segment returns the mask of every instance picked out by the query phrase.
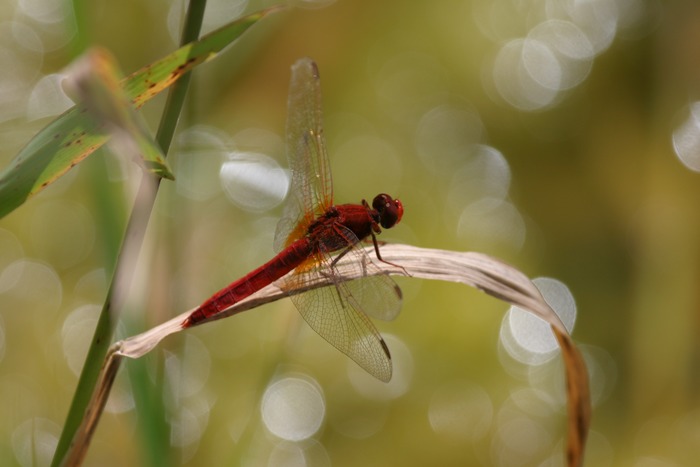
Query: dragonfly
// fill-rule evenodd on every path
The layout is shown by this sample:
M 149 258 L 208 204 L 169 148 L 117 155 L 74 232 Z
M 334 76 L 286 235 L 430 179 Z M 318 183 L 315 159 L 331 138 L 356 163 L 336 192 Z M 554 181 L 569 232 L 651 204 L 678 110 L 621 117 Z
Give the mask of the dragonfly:
M 302 58 L 293 65 L 289 92 L 286 145 L 291 173 L 290 192 L 281 218 L 277 226 L 274 244 L 277 255 L 268 262 L 214 294 L 194 310 L 183 323 L 183 327 L 191 327 L 221 312 L 273 282 L 287 293 L 306 322 L 323 338 L 380 381 L 388 382 L 392 375 L 391 355 L 386 343 L 368 317 L 390 320 L 397 316 L 401 308 L 402 296 L 399 286 L 369 258 L 361 242 L 371 237 L 377 259 L 382 261 L 376 236 L 384 229 L 392 228 L 402 219 L 404 209 L 401 201 L 383 193 L 376 196 L 370 205 L 364 198 L 360 204 L 334 205 L 331 171 L 323 133 L 320 78 L 317 66 L 311 58 Z M 296 294 L 289 293 L 303 289 L 322 279 L 331 285 Z M 358 278 L 348 281 L 345 276 Z

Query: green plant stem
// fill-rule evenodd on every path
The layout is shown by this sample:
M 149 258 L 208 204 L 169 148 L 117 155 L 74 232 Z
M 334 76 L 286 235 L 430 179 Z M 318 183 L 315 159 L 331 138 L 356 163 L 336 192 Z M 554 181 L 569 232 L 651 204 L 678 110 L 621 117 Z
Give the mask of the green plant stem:
M 117 314 L 120 310 L 121 298 L 117 296 L 127 290 L 134 272 L 135 260 L 143 243 L 146 228 L 154 206 L 159 180 L 148 173 L 144 172 L 132 213 L 128 222 L 123 242 L 105 301 L 67 417 L 52 462 L 55 467 L 61 465 L 73 438 L 82 420 L 98 379 L 99 372 L 114 335 L 117 323 Z M 183 106 L 190 79 L 189 73 L 176 82 L 169 92 L 163 115 L 156 137 L 156 141 L 167 156 L 180 113 Z M 192 0 L 189 5 L 182 37 L 183 44 L 196 40 L 199 35 L 206 4 L 206 0 Z

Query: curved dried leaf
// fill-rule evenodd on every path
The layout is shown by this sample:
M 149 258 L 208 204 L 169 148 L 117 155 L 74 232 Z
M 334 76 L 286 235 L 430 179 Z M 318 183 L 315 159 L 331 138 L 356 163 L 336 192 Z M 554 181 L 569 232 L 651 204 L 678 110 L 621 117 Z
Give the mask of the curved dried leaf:
M 550 324 L 560 346 L 566 370 L 568 410 L 568 426 L 567 461 L 569 466 L 583 465 L 584 450 L 590 423 L 591 410 L 587 371 L 582 357 L 560 319 L 547 303 L 531 280 L 515 268 L 487 255 L 471 252 L 458 252 L 389 244 L 382 247 L 381 252 L 384 260 L 402 266 L 411 277 L 462 283 L 479 289 L 490 295 L 529 311 Z M 118 342 L 115 346 L 115 355 L 138 358 L 153 349 L 164 337 L 182 330 L 181 324 L 190 313 L 190 310 L 144 333 Z M 224 318 L 261 305 L 284 298 L 288 295 L 273 284 L 202 323 Z M 376 272 L 403 275 L 402 269 L 382 262 L 375 262 L 379 267 Z M 312 288 L 331 285 L 329 280 L 319 276 L 317 281 L 290 293 L 301 293 Z M 355 269 L 347 266 L 347 262 L 341 260 L 338 264 L 339 271 L 348 280 L 358 278 L 350 275 Z M 367 253 L 373 255 L 373 249 L 367 247 Z

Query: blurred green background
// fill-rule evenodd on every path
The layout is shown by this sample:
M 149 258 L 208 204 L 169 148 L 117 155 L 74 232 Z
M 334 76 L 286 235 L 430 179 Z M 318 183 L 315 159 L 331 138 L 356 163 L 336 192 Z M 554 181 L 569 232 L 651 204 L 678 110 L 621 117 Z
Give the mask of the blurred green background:
M 384 191 L 402 199 L 406 210 L 403 222 L 380 238 L 426 247 L 491 253 L 540 281 L 576 326 L 573 335 L 588 361 L 594 409 L 586 465 L 613 466 L 694 465 L 700 457 L 699 271 L 700 71 L 700 3 L 633 0 L 454 0 L 430 2 L 340 0 L 311 4 L 267 18 L 215 60 L 196 70 L 170 159 L 178 181 L 163 181 L 120 326 L 120 338 L 135 334 L 189 309 L 223 286 L 269 259 L 284 186 L 277 166 L 285 168 L 284 129 L 290 65 L 301 56 L 314 57 L 321 70 L 326 134 L 337 203 L 356 202 Z M 377 383 L 310 330 L 287 300 L 171 337 L 147 357 L 122 368 L 87 457 L 87 465 L 563 465 L 566 422 L 563 365 L 540 328 L 495 299 L 457 285 L 398 278 L 406 298 L 401 316 L 392 323 L 378 323 L 395 357 L 395 378 L 387 387 Z M 140 167 L 103 148 L 0 223 L 0 465 L 46 465 L 51 459 L 106 290 L 140 175 Z M 60 90 L 60 72 L 87 47 L 100 44 L 113 52 L 126 74 L 176 49 L 183 2 L 7 0 L 0 5 L 0 158 L 3 168 L 37 131 L 71 104 Z M 205 31 L 271 3 L 209 0 Z M 154 130 L 165 100 L 160 96 L 142 110 Z

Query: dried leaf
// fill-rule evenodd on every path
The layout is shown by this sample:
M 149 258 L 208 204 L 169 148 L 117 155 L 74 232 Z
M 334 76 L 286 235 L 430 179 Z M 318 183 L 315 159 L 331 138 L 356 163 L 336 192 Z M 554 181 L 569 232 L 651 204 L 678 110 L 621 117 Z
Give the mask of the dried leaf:
M 526 310 L 545 320 L 550 324 L 560 346 L 565 364 L 567 385 L 568 424 L 567 461 L 569 466 L 579 466 L 583 464 L 583 457 L 590 421 L 591 411 L 587 372 L 584 361 L 562 322 L 544 299 L 535 285 L 520 271 L 494 258 L 480 253 L 451 251 L 421 248 L 405 245 L 388 245 L 381 247 L 382 258 L 386 261 L 401 265 L 411 277 L 462 283 L 476 288 L 488 294 Z M 138 358 L 149 352 L 166 336 L 183 330 L 181 324 L 192 311 L 188 311 L 144 333 L 119 342 L 114 346 L 115 355 Z M 272 284 L 230 308 L 201 323 L 218 320 L 288 296 Z M 401 275 L 404 270 L 382 262 L 376 262 L 383 272 Z M 338 262 L 338 269 L 347 280 L 356 279 L 347 275 L 353 268 L 344 268 L 344 260 Z M 330 280 L 319 281 L 302 290 L 295 290 L 294 293 L 301 293 L 311 288 L 331 285 Z M 368 247 L 367 252 L 371 256 L 374 250 Z

